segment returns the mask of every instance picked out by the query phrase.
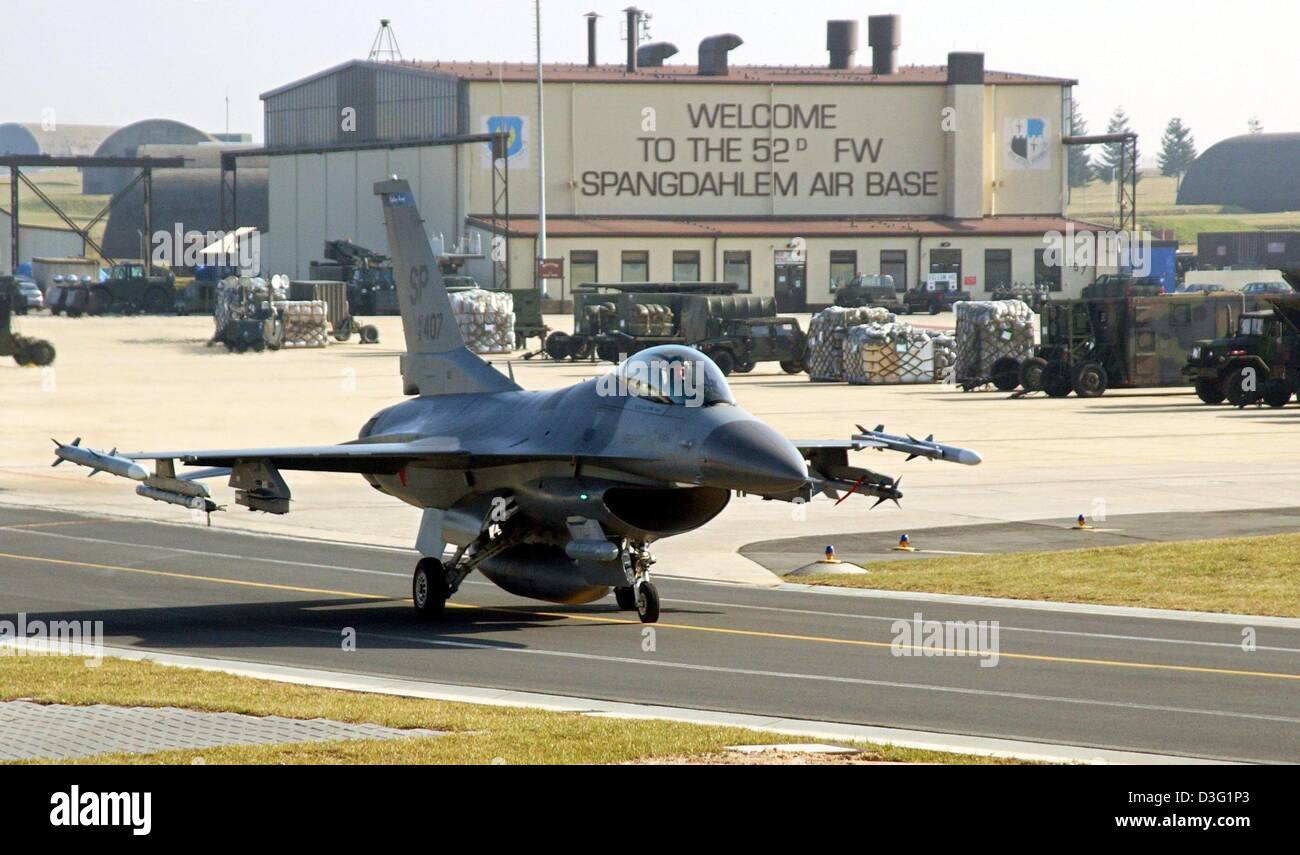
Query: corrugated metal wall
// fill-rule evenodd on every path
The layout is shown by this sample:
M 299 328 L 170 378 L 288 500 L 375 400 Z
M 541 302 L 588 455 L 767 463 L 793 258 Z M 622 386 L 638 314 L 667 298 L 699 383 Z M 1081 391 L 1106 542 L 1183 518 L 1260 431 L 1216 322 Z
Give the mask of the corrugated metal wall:
M 416 139 L 463 133 L 463 99 L 457 77 L 357 60 L 323 76 L 269 96 L 265 100 L 265 135 L 267 147 L 314 147 Z M 355 108 L 355 130 L 344 130 L 343 109 Z
M 72 257 L 84 255 L 85 250 L 84 242 L 76 233 L 69 230 L 50 228 L 36 228 L 20 225 L 20 256 L 19 263 L 28 262 L 34 257 Z M 7 211 L 0 210 L 0 274 L 6 274 L 12 271 L 13 266 L 10 256 L 10 220 Z

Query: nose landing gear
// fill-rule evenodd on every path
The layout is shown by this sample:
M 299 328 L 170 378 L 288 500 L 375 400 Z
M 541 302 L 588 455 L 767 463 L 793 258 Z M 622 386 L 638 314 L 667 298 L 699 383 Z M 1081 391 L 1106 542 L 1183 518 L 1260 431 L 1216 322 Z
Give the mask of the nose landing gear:
M 654 623 L 658 621 L 660 612 L 660 602 L 657 590 L 650 578 L 649 566 L 655 562 L 645 544 L 636 544 L 625 542 L 622 551 L 622 558 L 625 574 L 631 584 L 614 588 L 615 598 L 620 608 L 626 611 L 635 610 L 642 623 Z

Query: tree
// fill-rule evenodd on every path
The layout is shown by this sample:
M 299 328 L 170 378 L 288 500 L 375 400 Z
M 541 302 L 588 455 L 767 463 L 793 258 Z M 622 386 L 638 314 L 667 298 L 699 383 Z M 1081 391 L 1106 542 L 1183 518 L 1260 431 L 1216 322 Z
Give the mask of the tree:
M 1114 179 L 1125 180 L 1125 175 L 1119 173 L 1122 159 L 1126 170 L 1132 166 L 1124 153 L 1125 143 L 1110 143 L 1104 145 L 1100 161 L 1096 169 L 1098 175 L 1105 181 L 1109 182 Z M 1117 107 L 1108 122 L 1107 134 L 1131 133 L 1129 118 L 1122 107 Z M 1136 143 L 1134 143 L 1132 153 L 1135 161 L 1137 160 Z
M 1258 116 L 1251 116 L 1248 122 L 1248 130 L 1250 134 L 1260 134 L 1264 132 L 1264 128 L 1262 123 Z
M 1181 179 L 1197 156 L 1195 143 L 1190 131 L 1182 122 L 1181 118 L 1175 117 L 1170 120 L 1162 138 L 1161 147 L 1157 160 L 1161 175 L 1175 178 L 1180 186 Z
M 1090 146 L 1068 146 L 1067 151 L 1067 164 L 1069 187 L 1083 187 L 1092 181 L 1096 176 L 1090 152 Z M 1085 136 L 1087 132 L 1087 125 L 1080 113 L 1078 102 L 1071 99 L 1070 127 L 1068 134 L 1075 136 Z

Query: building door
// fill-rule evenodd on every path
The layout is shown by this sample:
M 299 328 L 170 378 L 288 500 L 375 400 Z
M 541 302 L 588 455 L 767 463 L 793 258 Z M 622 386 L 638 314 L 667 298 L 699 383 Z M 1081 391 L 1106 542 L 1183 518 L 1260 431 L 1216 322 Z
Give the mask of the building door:
M 930 262 L 930 274 L 943 274 L 948 273 L 955 274 L 957 286 L 961 288 L 963 283 L 962 274 L 962 253 L 960 249 L 934 249 L 929 252 Z
M 793 253 L 777 251 L 774 272 L 774 290 L 777 311 L 781 313 L 800 313 L 807 310 L 806 268 L 803 257 L 795 257 Z

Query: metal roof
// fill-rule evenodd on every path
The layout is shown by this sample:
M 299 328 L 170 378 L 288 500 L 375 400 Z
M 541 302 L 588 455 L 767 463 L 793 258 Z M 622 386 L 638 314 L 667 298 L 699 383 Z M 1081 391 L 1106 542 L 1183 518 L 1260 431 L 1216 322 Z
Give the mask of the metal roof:
M 612 217 L 563 217 L 548 215 L 546 235 L 553 238 L 572 237 L 767 237 L 788 238 L 792 235 L 803 237 L 948 237 L 985 236 L 1039 236 L 1048 231 L 1064 231 L 1072 222 L 1076 231 L 1089 231 L 1103 227 L 1076 220 L 1053 216 L 1002 216 L 962 219 L 939 217 L 871 217 L 837 218 L 797 217 L 788 218 L 694 219 Z M 537 218 L 511 215 L 508 234 L 513 237 L 536 237 Z M 488 230 L 493 229 L 490 217 L 484 214 L 467 217 L 471 225 Z M 498 222 L 498 232 L 504 225 Z

